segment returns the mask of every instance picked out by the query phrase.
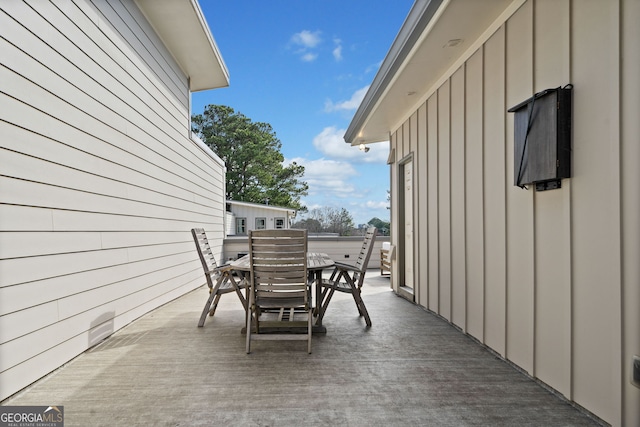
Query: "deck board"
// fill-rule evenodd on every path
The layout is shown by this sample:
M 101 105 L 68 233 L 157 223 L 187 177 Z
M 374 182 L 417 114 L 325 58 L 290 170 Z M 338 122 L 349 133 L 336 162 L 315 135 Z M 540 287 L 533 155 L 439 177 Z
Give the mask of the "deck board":
M 369 269 L 363 295 L 373 321 L 373 327 L 367 329 L 349 295 L 336 295 L 323 319 L 328 334 L 313 336 L 313 354 L 307 354 L 304 342 L 259 341 L 255 343 L 252 354 L 245 354 L 245 338 L 240 332 L 244 322 L 244 313 L 237 298 L 222 298 L 215 316 L 202 328 L 196 327 L 202 306 L 208 295 L 206 287 L 200 288 L 144 316 L 50 375 L 2 403 L 6 405 L 65 405 L 65 426 L 130 425 L 160 425 L 183 426 L 210 425 L 400 426 L 413 425 L 456 426 L 582 426 L 599 425 L 596 421 L 537 383 L 440 318 L 396 296 L 389 288 L 389 277 L 380 277 L 378 269 Z M 250 395 L 252 403 L 244 401 Z

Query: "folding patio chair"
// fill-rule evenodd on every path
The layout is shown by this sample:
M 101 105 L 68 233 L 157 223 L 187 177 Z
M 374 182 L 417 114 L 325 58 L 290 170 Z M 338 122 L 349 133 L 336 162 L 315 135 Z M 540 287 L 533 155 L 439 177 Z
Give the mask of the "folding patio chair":
M 251 353 L 251 340 L 307 340 L 307 351 L 311 354 L 312 322 L 313 314 L 310 305 L 310 293 L 307 277 L 307 230 L 278 229 L 276 230 L 251 230 L 248 235 L 250 264 L 249 297 L 249 307 L 247 311 L 246 332 L 246 352 Z
M 366 232 L 361 250 L 355 265 L 338 262 L 335 263 L 334 269 L 329 279 L 323 279 L 321 283 L 322 291 L 322 298 L 319 315 L 322 319 L 335 292 L 350 293 L 353 297 L 359 312 L 360 316 L 364 316 L 367 326 L 371 327 L 372 324 L 367 310 L 361 295 L 361 291 L 367 267 L 371 254 L 373 248 L 377 230 L 376 227 L 369 227 Z
M 198 326 L 203 328 L 207 314 L 214 316 L 221 295 L 235 291 L 246 311 L 247 306 L 247 302 L 241 291 L 246 285 L 244 280 L 238 282 L 232 273 L 232 268 L 228 265 L 218 266 L 214 256 L 210 248 L 204 229 L 200 228 L 193 228 L 191 231 L 204 272 L 210 294 L 201 315 Z

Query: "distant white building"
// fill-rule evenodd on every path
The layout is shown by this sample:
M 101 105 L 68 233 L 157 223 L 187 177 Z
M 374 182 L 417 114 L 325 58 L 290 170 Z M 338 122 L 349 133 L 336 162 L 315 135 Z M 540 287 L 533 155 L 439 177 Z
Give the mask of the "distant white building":
M 286 229 L 290 228 L 296 215 L 296 210 L 294 209 L 263 204 L 227 200 L 226 205 L 226 215 L 225 219 L 226 229 L 226 235 L 231 236 L 237 235 L 242 236 L 247 235 L 249 230 L 264 229 Z

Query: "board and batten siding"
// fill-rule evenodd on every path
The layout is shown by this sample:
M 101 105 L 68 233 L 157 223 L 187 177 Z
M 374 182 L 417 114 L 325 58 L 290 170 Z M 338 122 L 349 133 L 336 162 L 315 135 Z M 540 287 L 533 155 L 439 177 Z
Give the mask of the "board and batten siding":
M 205 283 L 190 232 L 191 227 L 206 228 L 215 253 L 222 255 L 224 200 L 224 167 L 219 158 L 190 138 L 189 83 L 182 71 L 132 0 L 99 1 L 79 0 L 61 2 L 19 1 L 0 2 L 0 399 L 6 398 L 94 345 L 143 314 Z
M 640 391 L 631 385 L 631 358 L 640 345 L 639 234 L 638 118 L 640 91 L 638 48 L 640 5 L 636 0 L 606 1 L 528 0 L 485 35 L 459 64 L 452 68 L 393 132 L 390 139 L 397 160 L 413 154 L 416 189 L 413 214 L 420 222 L 417 228 L 415 301 L 443 317 L 531 375 L 613 425 L 640 425 Z M 573 83 L 573 177 L 562 181 L 562 189 L 540 192 L 513 186 L 514 157 L 513 116 L 506 110 L 542 90 L 562 86 Z M 392 163 L 392 217 L 398 218 L 399 164 Z M 391 243 L 395 245 L 401 232 L 395 224 Z

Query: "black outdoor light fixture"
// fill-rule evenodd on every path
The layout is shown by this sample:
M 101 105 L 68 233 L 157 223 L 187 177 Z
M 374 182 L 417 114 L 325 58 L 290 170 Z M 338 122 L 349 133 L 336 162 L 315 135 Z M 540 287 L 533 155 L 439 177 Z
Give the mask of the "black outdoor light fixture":
M 533 184 L 538 191 L 561 188 L 561 179 L 571 177 L 571 124 L 572 85 L 545 90 L 537 93 L 530 98 L 509 109 L 508 112 L 514 112 L 514 185 L 527 189 L 526 185 Z

